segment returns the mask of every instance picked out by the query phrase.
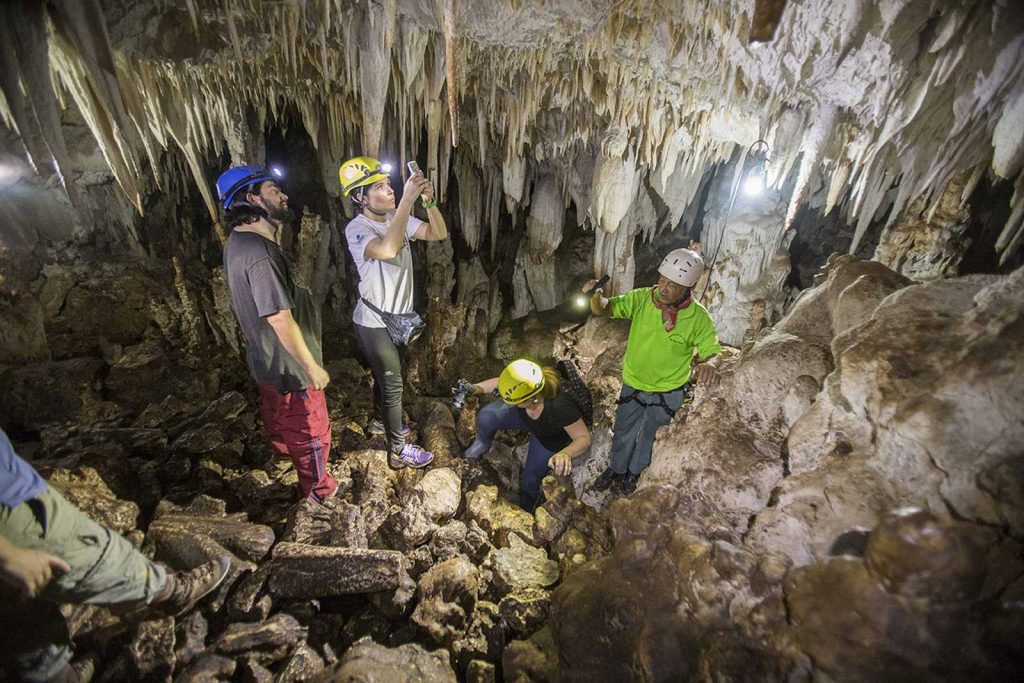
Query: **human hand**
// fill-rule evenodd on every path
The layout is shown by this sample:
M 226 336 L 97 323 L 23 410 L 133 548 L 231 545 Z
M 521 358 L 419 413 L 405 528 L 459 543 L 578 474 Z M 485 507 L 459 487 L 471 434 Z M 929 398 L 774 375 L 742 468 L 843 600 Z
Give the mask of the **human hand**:
M 422 187 L 420 191 L 420 195 L 421 199 L 424 203 L 429 203 L 434 197 L 435 192 L 434 187 L 431 181 L 426 180 L 426 183 Z
M 596 279 L 591 279 L 584 284 L 581 290 L 583 293 L 589 295 L 592 300 L 596 299 L 600 302 L 603 298 L 603 288 L 599 287 L 590 291 L 593 288 L 600 282 Z
M 310 386 L 315 390 L 322 390 L 330 383 L 331 379 L 329 375 L 325 369 L 319 365 L 315 364 L 306 370 L 310 380 Z
M 27 598 L 35 597 L 47 586 L 53 577 L 54 572 L 65 573 L 71 570 L 70 565 L 62 559 L 38 550 L 31 549 L 13 548 L 3 559 L 0 563 L 0 579 L 12 586 Z
M 562 451 L 553 455 L 548 461 L 548 465 L 556 476 L 565 476 L 571 473 L 572 467 L 572 458 L 566 453 Z
M 697 365 L 694 369 L 694 377 L 698 384 L 702 386 L 708 386 L 713 383 L 717 376 L 717 363 L 706 362 Z
M 459 379 L 456 385 L 451 388 L 453 396 L 452 405 L 457 411 L 463 408 L 468 397 L 477 393 L 477 387 L 472 383 L 465 379 Z
M 431 183 L 426 178 L 422 172 L 417 172 L 409 177 L 405 183 L 403 189 L 402 201 L 414 201 L 423 191 L 423 187 Z

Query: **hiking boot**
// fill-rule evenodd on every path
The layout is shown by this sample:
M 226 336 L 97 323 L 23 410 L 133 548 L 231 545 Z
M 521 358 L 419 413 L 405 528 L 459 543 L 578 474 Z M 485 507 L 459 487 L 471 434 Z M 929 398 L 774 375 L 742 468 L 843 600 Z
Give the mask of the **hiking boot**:
M 638 483 L 639 475 L 630 473 L 627 473 L 623 479 L 622 486 L 622 491 L 623 495 L 628 496 L 634 492 Z
M 392 468 L 396 469 L 404 467 L 419 468 L 424 467 L 431 462 L 434 455 L 416 444 L 406 444 L 399 453 L 391 453 L 389 456 L 389 464 Z
M 618 476 L 611 467 L 609 467 L 599 475 L 594 481 L 592 487 L 594 490 L 601 491 L 607 490 Z
M 490 444 L 484 443 L 478 439 L 474 439 L 470 446 L 463 452 L 463 457 L 467 459 L 477 459 L 481 457 L 490 450 Z
M 366 432 L 368 438 L 386 435 L 386 428 L 382 421 L 374 418 L 367 427 Z M 407 437 L 411 434 L 411 429 L 409 425 L 405 424 L 402 427 L 402 433 L 403 437 Z
M 230 568 L 230 562 L 228 556 L 222 556 L 217 559 L 206 563 L 186 572 L 177 572 L 168 576 L 167 583 L 153 603 L 155 609 L 167 615 L 177 617 L 190 609 L 198 602 L 213 591 L 222 583 Z

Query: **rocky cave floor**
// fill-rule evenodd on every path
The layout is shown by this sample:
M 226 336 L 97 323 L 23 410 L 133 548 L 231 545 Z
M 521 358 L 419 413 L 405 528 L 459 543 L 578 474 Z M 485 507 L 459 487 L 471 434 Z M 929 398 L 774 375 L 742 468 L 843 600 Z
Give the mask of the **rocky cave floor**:
M 100 522 L 125 535 L 156 560 L 182 570 L 226 553 L 232 569 L 222 588 L 181 619 L 127 615 L 95 606 L 65 607 L 79 653 L 97 653 L 99 680 L 627 680 L 1010 680 L 1024 666 L 1024 563 L 1021 552 L 1020 450 L 1011 445 L 1020 427 L 1021 272 L 916 285 L 880 265 L 845 257 L 834 263 L 774 329 L 728 359 L 721 381 L 660 435 L 653 464 L 634 496 L 605 503 L 582 491 L 605 463 L 623 334 L 599 320 L 587 325 L 576 348 L 597 406 L 594 452 L 570 480 L 545 479 L 545 500 L 533 516 L 513 505 L 521 442 L 507 436 L 480 462 L 457 457 L 472 436 L 475 399 L 457 417 L 443 398 L 412 399 L 407 404 L 417 440 L 436 454 L 426 470 L 391 470 L 381 444 L 363 435 L 371 403 L 368 373 L 353 359 L 330 361 L 328 396 L 334 439 L 329 469 L 341 484 L 333 510 L 295 500 L 296 473 L 265 446 L 251 396 L 232 390 L 204 396 L 202 376 L 219 363 L 215 354 L 190 375 L 192 390 L 173 391 L 165 358 L 144 343 L 103 374 L 106 396 L 132 397 L 120 405 L 96 398 L 96 361 L 82 358 L 32 364 L 3 372 L 9 401 L 19 400 L 21 425 L 75 395 L 74 421 L 37 426 L 38 438 L 19 444 L 56 489 Z M 923 421 L 937 414 L 950 429 L 973 419 L 977 433 L 949 436 Z M 929 396 L 955 396 L 942 412 L 922 409 Z M 988 430 L 994 434 L 987 450 L 964 452 Z M 906 440 L 915 438 L 930 464 L 908 453 Z M 1004 412 L 981 425 L 993 402 Z M 899 437 L 886 442 L 880 423 Z
M 536 632 L 548 614 L 551 589 L 569 572 L 612 548 L 611 530 L 605 517 L 576 500 L 571 483 L 546 482 L 547 502 L 534 516 L 506 501 L 515 489 L 510 444 L 498 443 L 485 460 L 467 461 L 457 456 L 475 416 L 475 398 L 456 420 L 446 401 L 422 398 L 414 407 L 418 439 L 436 453 L 432 466 L 422 470 L 389 468 L 381 439 L 369 440 L 363 434 L 370 398 L 368 373 L 350 359 L 329 364 L 333 380 L 327 391 L 335 440 L 328 468 L 341 484 L 330 508 L 296 499 L 296 474 L 288 461 L 271 455 L 247 398 L 234 390 L 209 403 L 188 403 L 172 395 L 150 405 L 136 419 L 45 431 L 40 447 L 48 456 L 35 462 L 54 487 L 97 520 L 131 539 L 149 556 L 174 568 L 187 568 L 224 554 L 231 558 L 231 570 L 221 589 L 182 619 L 129 617 L 95 606 L 69 607 L 67 613 L 79 650 L 100 655 L 100 680 L 271 680 L 304 680 L 345 658 L 328 677 L 375 671 L 385 680 L 414 679 L 493 679 L 507 642 Z

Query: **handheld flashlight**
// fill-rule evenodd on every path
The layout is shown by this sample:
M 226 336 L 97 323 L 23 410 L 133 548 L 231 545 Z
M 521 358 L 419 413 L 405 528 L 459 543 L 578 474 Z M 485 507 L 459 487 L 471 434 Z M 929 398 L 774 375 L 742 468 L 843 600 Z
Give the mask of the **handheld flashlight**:
M 598 289 L 604 286 L 610 279 L 610 275 L 605 274 L 592 287 L 585 291 L 583 295 L 577 297 L 575 301 L 576 306 L 582 309 L 588 307 L 589 303 L 589 297 Z

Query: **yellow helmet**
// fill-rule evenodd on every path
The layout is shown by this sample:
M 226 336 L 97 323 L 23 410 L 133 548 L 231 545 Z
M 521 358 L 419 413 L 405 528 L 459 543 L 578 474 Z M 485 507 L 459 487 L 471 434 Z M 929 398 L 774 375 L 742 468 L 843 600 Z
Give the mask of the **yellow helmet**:
M 360 187 L 372 185 L 378 181 L 387 179 L 391 169 L 389 165 L 382 164 L 379 160 L 363 156 L 350 159 L 341 165 L 339 172 L 339 177 L 344 196 L 348 197 L 353 189 Z
M 505 402 L 512 405 L 518 405 L 536 396 L 543 390 L 545 382 L 541 367 L 537 363 L 524 359 L 518 359 L 506 366 L 499 377 L 498 390 L 500 398 Z

